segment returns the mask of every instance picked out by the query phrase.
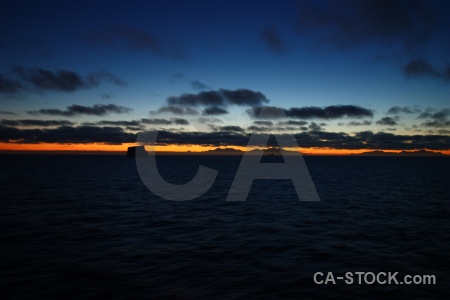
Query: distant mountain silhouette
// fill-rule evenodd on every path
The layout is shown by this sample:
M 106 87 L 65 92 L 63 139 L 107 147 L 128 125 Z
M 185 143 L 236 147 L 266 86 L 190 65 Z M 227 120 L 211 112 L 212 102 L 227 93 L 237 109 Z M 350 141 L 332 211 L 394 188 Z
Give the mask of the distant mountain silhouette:
M 281 148 L 277 147 L 269 147 L 271 148 L 263 149 L 255 149 L 250 151 L 250 153 L 257 154 L 258 154 L 263 151 L 263 155 L 268 156 L 281 156 Z M 284 150 L 285 154 L 289 155 L 289 154 L 293 153 L 297 153 L 299 152 L 295 151 Z
M 432 156 L 434 157 L 439 156 L 448 156 L 440 152 L 429 151 L 425 150 L 421 149 L 423 150 L 411 151 L 403 151 L 398 153 L 390 152 L 386 152 L 378 150 L 356 154 L 350 154 L 353 156 L 423 156 L 429 157 Z
M 404 156 L 439 157 L 443 157 L 448 156 L 440 152 L 429 151 L 425 150 L 409 151 L 403 151 L 398 153 L 392 152 L 387 152 L 379 150 L 365 152 L 358 154 L 349 154 L 349 156 Z M 185 152 L 157 152 L 158 155 L 242 155 L 245 153 L 244 151 L 231 148 L 216 148 L 216 149 L 199 152 L 193 152 L 189 151 Z M 258 149 L 250 150 L 249 153 L 251 154 L 267 156 L 282 156 L 281 151 L 279 147 L 270 147 L 265 149 Z M 127 157 L 134 157 L 136 149 L 146 149 L 142 146 L 137 146 L 133 147 L 128 147 Z M 292 154 L 294 153 L 299 153 L 295 151 L 284 150 L 286 155 Z
M 231 148 L 216 148 L 216 149 L 203 152 L 199 152 L 202 154 L 207 155 L 243 155 L 245 151 L 238 150 Z M 266 149 L 258 149 L 250 150 L 249 153 L 252 154 L 260 154 L 262 151 L 264 156 L 281 156 L 281 151 L 279 147 L 270 147 Z M 291 151 L 285 150 L 286 155 L 287 154 L 292 153 L 296 153 L 295 151 Z
M 205 152 L 200 152 L 201 154 L 212 155 L 243 155 L 244 151 L 239 150 L 231 148 L 223 148 L 225 149 L 219 148 L 217 148 L 213 150 L 203 151 Z
M 183 152 L 157 152 L 158 155 L 242 155 L 245 153 L 244 151 L 231 148 L 216 148 L 216 149 L 199 152 L 193 152 L 189 151 Z M 264 156 L 281 156 L 281 152 L 280 148 L 276 147 L 272 147 L 265 149 L 259 149 L 249 150 L 250 154 L 257 154 L 259 155 L 262 151 Z M 144 146 L 139 146 L 135 147 L 129 147 L 128 150 L 127 156 L 134 157 L 135 155 L 136 148 Z M 289 155 L 291 153 L 298 153 L 295 151 L 291 151 L 285 150 L 285 154 Z

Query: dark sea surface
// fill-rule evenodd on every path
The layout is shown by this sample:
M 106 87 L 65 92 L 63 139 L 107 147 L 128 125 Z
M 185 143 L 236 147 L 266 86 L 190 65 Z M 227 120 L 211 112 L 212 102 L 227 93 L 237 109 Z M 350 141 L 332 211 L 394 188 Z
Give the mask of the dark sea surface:
M 1 160 L 0 254 L 1 299 L 87 299 L 91 298 L 132 299 L 376 299 L 384 298 L 423 299 L 450 299 L 450 157 L 304 157 L 320 198 L 319 202 L 299 201 L 291 180 L 255 180 L 246 202 L 225 201 L 241 157 L 165 156 L 158 157 L 158 166 L 165 179 L 175 183 L 186 183 L 195 175 L 200 164 L 218 170 L 218 177 L 213 187 L 198 199 L 181 202 L 169 201 L 157 197 L 145 187 L 139 177 L 134 159 L 120 156 L 28 156 L 2 155 Z M 436 276 L 437 285 L 349 284 L 337 279 L 336 284 L 316 285 L 312 279 L 316 272 L 332 272 L 337 276 L 359 271 L 370 272 L 399 272 L 397 279 L 401 281 L 404 275 L 431 274 Z

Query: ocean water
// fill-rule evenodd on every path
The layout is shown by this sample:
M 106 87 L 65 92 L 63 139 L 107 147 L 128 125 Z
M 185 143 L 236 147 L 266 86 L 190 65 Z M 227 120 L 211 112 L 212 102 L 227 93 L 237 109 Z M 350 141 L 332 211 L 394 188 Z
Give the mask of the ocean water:
M 225 202 L 241 157 L 171 156 L 158 157 L 158 166 L 165 180 L 175 183 L 187 182 L 195 175 L 199 164 L 218 170 L 218 177 L 212 188 L 198 199 L 182 202 L 164 200 L 153 195 L 140 180 L 134 159 L 120 156 L 25 156 L 1 155 L 0 232 L 0 299 L 85 299 L 96 298 L 127 299 L 337 299 L 361 297 L 365 298 L 450 299 L 450 158 L 442 157 L 304 157 L 321 202 L 300 202 L 290 180 L 255 180 L 246 202 Z M 337 276 L 344 276 L 345 272 L 399 272 L 397 279 L 401 280 L 403 275 L 431 274 L 436 276 L 437 285 L 349 284 L 339 280 L 334 284 L 315 284 L 313 277 L 316 272 L 332 272 Z

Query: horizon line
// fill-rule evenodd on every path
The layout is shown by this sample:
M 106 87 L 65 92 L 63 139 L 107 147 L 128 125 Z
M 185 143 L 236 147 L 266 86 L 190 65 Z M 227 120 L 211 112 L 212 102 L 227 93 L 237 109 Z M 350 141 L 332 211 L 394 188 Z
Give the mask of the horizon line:
M 347 153 L 334 153 L 330 152 L 326 153 L 305 153 L 302 151 L 298 151 L 304 156 L 403 156 L 410 156 L 415 154 L 417 156 L 450 156 L 450 155 L 445 153 L 448 150 L 426 150 L 422 149 L 412 150 L 401 150 L 377 149 L 373 150 L 365 149 L 357 149 L 353 152 Z M 0 149 L 0 155 L 113 155 L 118 156 L 120 155 L 127 156 L 127 149 L 110 151 L 106 150 L 4 150 Z M 199 151 L 146 151 L 149 152 L 153 152 L 159 155 L 178 155 L 193 156 L 197 155 L 220 156 L 240 156 L 247 152 L 255 151 L 255 149 L 244 151 L 231 148 L 216 148 L 215 150 Z M 272 148 L 279 151 L 279 148 L 274 147 L 270 147 L 265 149 L 256 149 L 269 152 Z M 298 152 L 286 150 L 286 152 Z

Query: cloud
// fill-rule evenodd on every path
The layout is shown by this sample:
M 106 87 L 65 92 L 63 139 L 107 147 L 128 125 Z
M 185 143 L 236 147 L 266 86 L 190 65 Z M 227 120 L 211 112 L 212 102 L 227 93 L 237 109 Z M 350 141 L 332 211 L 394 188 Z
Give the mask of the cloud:
M 310 122 L 312 123 L 307 127 L 312 131 L 318 131 L 322 130 L 322 127 L 314 122 Z
M 392 106 L 387 112 L 387 114 L 401 114 L 399 113 L 412 114 L 419 113 L 423 110 L 419 107 L 415 106 L 406 106 L 402 107 L 398 106 Z
M 300 121 L 290 120 L 288 121 L 282 121 L 277 123 L 280 125 L 290 125 L 299 126 L 303 126 L 309 123 L 306 121 Z
M 203 110 L 202 114 L 205 115 L 219 115 L 228 114 L 228 112 L 227 110 L 216 106 L 211 106 L 213 107 L 209 107 Z
M 48 90 L 68 92 L 71 92 L 82 89 L 88 89 L 99 86 L 104 81 L 108 81 L 119 86 L 126 86 L 126 82 L 109 72 L 105 71 L 93 72 L 84 77 L 75 72 L 68 70 L 60 70 L 52 71 L 40 68 L 33 68 L 15 67 L 12 72 L 18 76 L 21 80 L 35 88 L 42 91 Z M 19 81 L 14 81 L 15 88 L 11 88 L 11 82 L 9 89 L 14 92 L 16 92 L 20 89 L 25 89 L 24 84 L 17 85 Z M 10 78 L 6 80 L 12 81 Z
M 403 150 L 426 149 L 441 150 L 450 149 L 450 136 L 444 135 L 396 135 L 384 132 L 374 133 L 370 131 L 361 132 L 351 135 L 341 132 L 310 131 L 294 134 L 299 147 L 327 147 L 339 149 L 382 149 Z M 158 140 L 160 144 L 192 144 L 208 146 L 246 146 L 251 133 L 225 132 L 224 131 L 207 133 L 187 132 L 180 133 L 163 131 L 159 131 Z M 278 146 L 276 141 L 272 136 L 269 140 L 268 146 Z
M 383 132 L 375 133 L 368 131 L 359 132 L 354 135 L 350 135 L 345 133 L 328 132 L 320 131 L 316 132 L 306 132 L 295 135 L 298 143 L 300 147 L 328 147 L 340 149 L 381 149 L 404 150 L 410 150 L 427 148 L 437 150 L 450 149 L 450 136 L 428 135 L 395 135 L 391 133 L 387 133 Z
M 398 124 L 394 118 L 388 117 L 384 117 L 379 120 L 375 122 L 377 123 L 375 124 L 382 125 L 387 125 L 391 126 L 398 125 Z
M 294 134 L 299 147 L 327 147 L 339 149 L 381 149 L 404 150 L 424 149 L 443 150 L 450 149 L 450 136 L 446 135 L 396 135 L 392 133 L 364 131 L 351 135 L 341 132 L 309 131 Z M 80 127 L 62 126 L 57 128 L 39 129 L 22 129 L 0 125 L 0 141 L 12 143 L 94 143 L 117 144 L 136 142 L 136 134 L 128 133 L 119 127 L 78 126 Z M 235 130 L 212 132 L 174 132 L 158 130 L 158 144 L 163 145 L 173 144 L 184 145 L 191 144 L 209 146 L 247 146 L 251 134 Z M 268 146 L 276 146 L 277 142 L 272 136 L 269 140 Z
M 276 29 L 276 28 L 271 27 L 267 27 L 262 30 L 261 31 L 261 37 L 263 41 L 270 51 L 279 54 L 286 52 L 286 48 L 285 44 L 279 35 L 277 30 Z
M 205 84 L 204 84 L 197 80 L 191 80 L 190 83 L 192 88 L 196 90 L 202 90 L 209 89 L 209 87 Z
M 120 86 L 122 87 L 127 86 L 127 82 L 116 76 L 110 72 L 106 71 L 97 71 L 99 72 L 94 72 L 90 73 L 87 77 L 87 82 L 92 86 L 98 86 L 103 81 L 108 81 L 114 84 L 115 85 Z
M 269 101 L 266 96 L 260 92 L 253 91 L 248 89 L 240 89 L 234 90 L 220 89 L 219 91 L 225 98 L 227 104 L 242 106 L 255 106 L 270 102 Z
M 369 42 L 376 42 L 392 46 L 399 46 L 407 52 L 421 50 L 439 28 L 439 12 L 433 2 L 425 1 L 371 0 L 359 1 L 347 0 L 339 1 L 327 0 L 323 2 L 301 2 L 299 9 L 299 28 L 301 32 L 313 35 L 340 48 L 352 47 Z
M 166 113 L 170 113 L 178 115 L 198 115 L 199 113 L 198 111 L 190 107 L 182 107 L 170 105 L 166 106 L 164 106 L 160 108 L 156 111 L 152 111 L 149 113 L 153 114 Z
M 107 127 L 85 126 L 76 127 L 68 126 L 62 126 L 52 129 L 20 129 L 12 127 L 8 127 L 0 125 L 0 141 L 4 142 L 29 143 L 95 143 L 114 144 L 131 143 L 136 141 L 136 134 L 127 133 L 120 127 Z
M 395 134 L 381 132 L 377 133 L 373 133 L 369 131 L 356 133 L 356 137 L 367 143 L 365 144 L 372 149 L 382 149 L 405 150 L 421 149 L 425 148 L 437 150 L 450 149 L 450 136 L 428 135 L 393 135 Z
M 335 105 L 322 108 L 320 107 L 305 107 L 284 109 L 279 107 L 269 106 L 265 106 L 265 118 L 278 118 L 284 115 L 287 117 L 302 119 L 336 119 L 344 117 L 352 118 L 373 117 L 373 112 L 370 110 L 359 106 L 349 105 Z M 258 118 L 261 112 L 261 106 L 253 107 L 247 110 L 247 112 L 251 117 Z
M 367 120 L 365 120 L 361 122 L 353 121 L 352 121 L 348 123 L 347 122 L 347 126 L 368 126 L 372 124 L 372 122 Z
M 266 133 L 271 131 L 271 128 L 264 126 L 255 126 L 254 125 L 247 127 L 248 132 L 249 131 L 256 132 L 266 132 Z
M 0 75 L 0 93 L 10 94 L 14 94 L 19 92 L 20 91 L 24 88 L 21 82 L 20 81 L 8 78 L 2 75 Z
M 200 112 L 193 107 L 207 107 L 202 110 L 202 115 L 206 116 L 221 115 L 228 114 L 228 110 L 225 108 L 231 105 L 244 106 L 254 106 L 269 102 L 265 95 L 260 92 L 244 89 L 231 90 L 223 89 L 210 91 L 205 91 L 194 94 L 183 94 L 179 96 L 172 96 L 167 98 L 166 101 L 168 105 L 161 107 L 155 111 L 151 111 L 150 114 L 156 115 L 162 113 L 170 113 L 180 115 L 196 115 Z
M 96 123 L 96 124 L 100 125 L 104 125 L 121 126 L 138 126 L 140 125 L 140 121 L 135 120 L 129 121 L 122 120 L 120 121 L 112 121 L 104 120 Z
M 38 68 L 34 68 L 26 69 L 21 67 L 17 67 L 14 71 L 18 74 L 21 79 L 25 81 L 30 83 L 36 87 L 45 90 L 58 90 L 67 92 L 74 91 L 78 89 L 86 88 L 90 88 L 92 86 L 90 84 L 85 82 L 83 78 L 75 72 L 66 70 L 59 70 L 54 72 Z
M 153 125 L 189 125 L 189 123 L 186 119 L 178 118 L 173 118 L 169 120 L 167 119 L 154 118 L 152 119 L 141 119 L 142 124 Z
M 14 112 L 8 111 L 0 110 L 0 114 L 7 115 L 16 115 L 16 113 Z
M 215 118 L 201 117 L 197 119 L 198 122 L 203 124 L 210 123 L 223 123 L 223 121 L 217 118 Z
M 308 129 L 308 127 L 302 126 L 298 127 L 288 126 L 278 126 L 274 129 L 280 132 L 284 132 L 288 131 L 291 132 L 300 130 L 305 131 L 309 130 Z
M 176 59 L 182 59 L 186 58 L 186 55 L 182 45 L 177 41 L 160 38 L 150 32 L 135 28 L 124 27 L 122 28 L 116 28 L 103 31 L 93 31 L 87 35 L 87 40 L 93 45 L 100 45 L 115 48 L 125 48 L 132 51 L 147 52 L 163 57 L 166 57 Z
M 153 118 L 155 119 L 141 119 L 142 124 L 155 125 L 168 125 L 172 124 L 171 120 L 163 119 Z
M 431 121 L 429 120 L 422 123 L 421 126 L 426 127 L 436 127 L 434 128 L 443 127 L 449 127 L 450 125 L 450 121 L 438 120 Z
M 450 130 L 442 129 L 436 131 L 440 134 L 450 134 Z
M 270 121 L 254 121 L 253 123 L 257 125 L 269 126 L 273 126 L 273 123 Z
M 0 124 L 7 126 L 30 126 L 28 127 L 37 126 L 43 127 L 58 126 L 66 126 L 73 125 L 76 123 L 65 120 L 40 120 L 30 119 L 14 120 L 10 120 L 4 119 L 0 121 Z
M 370 110 L 359 106 L 349 105 L 332 105 L 334 106 L 329 106 L 324 108 L 324 110 L 326 114 L 328 119 L 333 119 L 340 118 L 344 116 L 351 118 L 372 117 L 374 113 Z
M 71 117 L 79 115 L 89 115 L 102 116 L 107 115 L 110 113 L 114 113 L 121 114 L 128 113 L 132 111 L 132 109 L 126 107 L 113 104 L 109 104 L 105 105 L 101 104 L 96 104 L 92 106 L 73 105 L 68 106 L 66 110 L 54 109 L 42 109 L 35 111 L 28 111 L 29 114 L 36 115 L 42 114 L 47 115 L 57 115 Z
M 158 138 L 157 143 L 164 145 L 171 144 L 175 144 L 184 145 L 189 144 L 217 146 L 230 145 L 235 145 L 246 146 L 249 140 L 249 136 L 245 134 L 241 134 L 234 132 L 228 132 L 224 131 L 216 132 L 185 132 L 181 133 L 177 132 L 162 131 L 158 131 Z
M 428 108 L 417 117 L 421 119 L 429 118 L 433 120 L 427 120 L 421 124 L 421 126 L 426 127 L 433 127 L 437 128 L 442 127 L 446 127 L 450 126 L 450 120 L 447 119 L 450 115 L 450 109 L 448 108 L 442 109 L 437 111 L 437 110 L 432 108 Z
M 450 116 L 450 109 L 446 108 L 436 112 L 436 110 L 432 108 L 428 108 L 417 117 L 420 119 L 425 118 L 429 118 L 442 120 L 448 118 L 446 117 Z
M 172 119 L 172 122 L 176 125 L 189 125 L 189 122 L 185 119 L 179 118 L 176 118 Z
M 272 106 L 265 106 L 264 108 L 265 114 L 264 118 L 274 119 L 284 115 L 287 117 L 287 115 L 288 109 Z M 262 108 L 261 106 L 257 106 L 247 109 L 247 111 L 246 111 L 249 116 L 253 118 L 262 118 L 260 116 Z
M 144 127 L 138 126 L 126 126 L 125 129 L 131 131 L 141 131 L 145 129 Z
M 244 132 L 244 129 L 239 126 L 222 126 L 224 127 L 219 127 L 219 130 L 222 131 L 240 132 Z
M 430 78 L 448 81 L 450 80 L 450 66 L 445 67 L 441 69 L 434 67 L 431 63 L 424 59 L 416 59 L 409 62 L 403 66 L 403 71 L 407 78 L 421 77 L 426 78 Z
M 180 96 L 172 96 L 167 99 L 167 104 L 172 105 L 204 106 L 224 106 L 228 105 L 251 106 L 261 105 L 269 102 L 265 95 L 259 92 L 246 89 L 229 90 L 225 89 L 221 89 L 217 91 L 206 91 L 195 94 L 183 94 Z
M 197 94 L 183 94 L 180 96 L 172 96 L 166 99 L 169 105 L 175 105 L 204 106 L 215 105 L 217 106 L 224 105 L 224 101 L 221 96 L 219 92 L 215 91 L 204 91 L 206 92 L 201 92 Z

